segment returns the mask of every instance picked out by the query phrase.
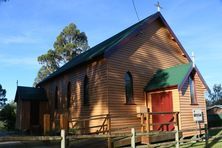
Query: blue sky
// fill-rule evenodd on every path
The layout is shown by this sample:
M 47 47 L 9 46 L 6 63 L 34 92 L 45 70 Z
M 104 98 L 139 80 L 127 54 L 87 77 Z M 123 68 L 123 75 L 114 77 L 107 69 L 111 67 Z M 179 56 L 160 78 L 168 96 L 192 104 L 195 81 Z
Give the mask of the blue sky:
M 16 88 L 16 80 L 19 80 L 19 85 L 26 86 L 32 86 L 35 77 L 40 67 L 37 61 L 37 57 L 51 48 L 57 36 L 65 26 L 72 22 L 76 24 L 79 29 L 87 34 L 90 47 L 91 47 L 137 22 L 137 18 L 135 14 L 131 0 L 68 0 L 64 1 L 52 0 L 10 0 L 6 3 L 0 3 L 0 10 L 0 83 L 7 91 L 7 97 L 10 101 L 14 99 Z M 160 4 L 164 8 L 160 11 L 177 36 L 186 50 L 190 55 L 193 50 L 196 57 L 196 63 L 199 69 L 211 89 L 214 84 L 222 83 L 221 71 L 222 57 L 222 1 L 218 0 L 205 1 L 199 0 L 159 0 Z M 142 19 L 156 12 L 157 8 L 153 5 L 158 1 L 152 0 L 134 0 L 140 19 Z

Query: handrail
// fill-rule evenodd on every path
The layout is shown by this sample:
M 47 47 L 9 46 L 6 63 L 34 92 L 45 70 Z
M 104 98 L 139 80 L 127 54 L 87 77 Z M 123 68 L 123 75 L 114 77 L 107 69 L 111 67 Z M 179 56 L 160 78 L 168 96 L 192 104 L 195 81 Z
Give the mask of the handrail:
M 102 125 L 98 131 L 96 132 L 101 132 L 102 128 L 103 130 L 104 132 L 104 126 L 108 127 L 108 124 L 105 125 L 105 124 L 107 120 L 108 116 L 107 115 L 105 119 L 102 124 Z
M 74 117 L 71 119 L 86 119 L 96 117 L 107 116 L 109 114 L 101 114 L 99 115 L 86 116 L 78 117 Z
M 150 115 L 154 115 L 163 114 L 176 114 L 180 112 L 149 112 Z
M 94 118 L 83 119 L 79 119 L 69 120 L 69 122 L 83 121 L 95 120 L 107 118 L 105 117 L 96 117 Z
M 150 131 L 150 127 L 152 126 L 159 125 L 176 125 L 178 126 L 177 115 L 178 117 L 179 112 L 149 112 L 149 109 L 147 113 L 142 113 L 124 114 L 104 114 L 98 115 L 88 116 L 73 118 L 68 121 L 70 123 L 76 123 L 71 125 L 73 125 L 73 128 L 78 127 L 79 124 L 81 127 L 80 127 L 75 130 L 83 130 L 87 128 L 89 129 L 94 128 L 99 128 L 95 130 L 100 133 L 102 130 L 105 135 L 106 131 L 104 130 L 112 131 L 128 129 L 131 127 L 141 127 L 141 131 L 144 131 L 145 129 L 148 131 Z M 120 118 L 141 118 L 141 124 L 131 126 L 127 125 L 127 127 L 123 127 L 112 129 L 110 125 L 111 125 L 111 120 L 115 122 L 115 120 L 117 120 Z M 174 118 L 173 118 L 172 122 L 170 121 L 162 123 L 150 123 L 150 116 L 159 115 L 161 114 L 173 114 Z M 100 120 L 100 125 L 99 123 L 95 126 L 88 126 L 90 125 L 84 126 L 89 122 L 94 120 Z M 83 128 L 81 125 L 82 125 L 83 122 Z M 146 120 L 146 123 L 142 123 L 145 122 Z M 140 117 L 137 116 L 140 115 Z M 101 123 L 102 121 L 102 125 Z
M 164 122 L 160 123 L 152 123 L 149 125 L 163 125 L 176 124 L 176 122 Z

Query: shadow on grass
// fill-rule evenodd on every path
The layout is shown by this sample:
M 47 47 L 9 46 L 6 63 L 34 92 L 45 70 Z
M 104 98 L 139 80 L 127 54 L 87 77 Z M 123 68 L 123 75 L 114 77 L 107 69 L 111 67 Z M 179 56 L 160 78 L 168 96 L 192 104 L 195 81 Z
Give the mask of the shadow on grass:
M 222 130 L 209 130 L 209 135 L 210 137 L 215 136 L 221 136 L 222 135 Z M 212 147 L 216 145 L 218 142 L 219 144 L 219 142 L 221 139 L 221 137 L 220 138 L 216 138 L 211 141 L 209 141 L 207 147 Z

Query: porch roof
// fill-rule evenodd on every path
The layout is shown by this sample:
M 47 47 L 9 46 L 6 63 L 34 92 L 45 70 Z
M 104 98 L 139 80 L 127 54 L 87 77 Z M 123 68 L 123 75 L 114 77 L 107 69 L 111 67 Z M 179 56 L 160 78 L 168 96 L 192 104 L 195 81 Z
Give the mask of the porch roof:
M 178 89 L 181 84 L 182 84 L 184 80 L 193 68 L 192 67 L 192 63 L 186 63 L 188 64 L 184 64 L 176 65 L 176 66 L 165 69 L 160 69 L 156 71 L 156 72 L 151 79 L 147 84 L 144 89 L 147 92 L 160 89 L 169 87 L 174 86 L 178 86 Z
M 47 99 L 45 91 L 43 88 L 26 87 L 23 86 L 18 86 L 17 89 L 15 99 L 14 101 L 17 102 L 19 98 L 20 99 L 24 101 L 47 101 Z

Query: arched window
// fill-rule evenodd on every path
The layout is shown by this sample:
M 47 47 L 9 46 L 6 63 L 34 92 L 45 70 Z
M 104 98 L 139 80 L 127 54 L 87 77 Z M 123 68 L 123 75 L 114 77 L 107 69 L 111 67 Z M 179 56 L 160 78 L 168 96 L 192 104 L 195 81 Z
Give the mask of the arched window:
M 132 76 L 130 72 L 127 72 L 125 75 L 125 90 L 126 104 L 134 104 L 133 93 L 133 81 Z
M 67 109 L 69 109 L 71 102 L 71 83 L 69 82 L 67 86 Z
M 54 108 L 57 109 L 58 109 L 58 89 L 57 85 L 55 89 L 55 93 L 54 100 L 55 98 L 54 103 Z
M 190 90 L 191 104 L 197 104 L 196 92 L 195 85 L 194 74 L 193 74 L 189 76 L 189 82 Z
M 83 96 L 84 94 L 83 99 L 83 104 L 85 105 L 89 105 L 89 81 L 87 76 L 85 76 L 84 81 L 84 92 Z

